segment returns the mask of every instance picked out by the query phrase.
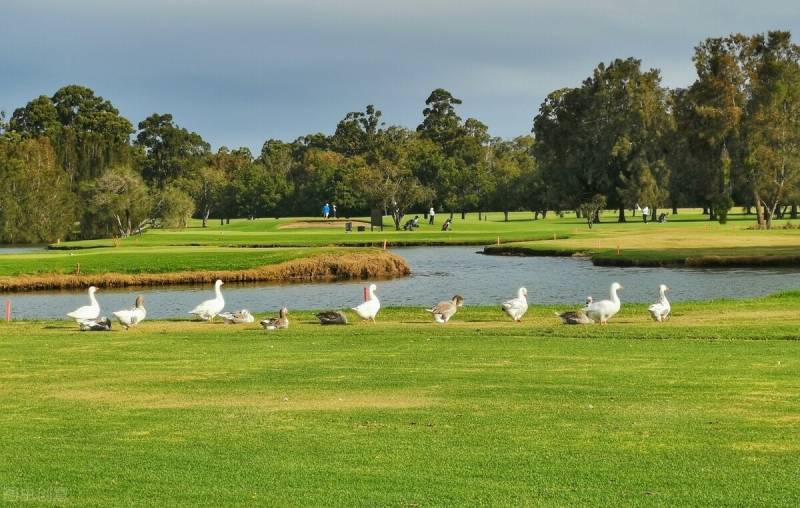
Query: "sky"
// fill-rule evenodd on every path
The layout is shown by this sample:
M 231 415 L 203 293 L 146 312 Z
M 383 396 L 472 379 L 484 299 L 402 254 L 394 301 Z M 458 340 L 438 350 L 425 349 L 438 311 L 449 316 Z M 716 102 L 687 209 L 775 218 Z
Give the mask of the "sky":
M 331 133 L 346 113 L 373 104 L 383 112 L 384 122 L 414 128 L 420 123 L 425 99 L 434 88 L 445 87 L 464 102 L 458 109 L 461 118 L 475 117 L 487 124 L 493 135 L 508 138 L 528 133 L 543 98 L 554 89 L 579 85 L 598 63 L 631 56 L 641 59 L 645 68 L 660 68 L 665 87 L 687 86 L 693 79 L 692 49 L 704 38 L 738 32 L 749 34 L 778 29 L 800 34 L 800 11 L 795 0 L 660 0 L 579 1 L 571 0 L 327 0 L 0 0 L 0 109 L 9 114 L 38 95 L 49 95 L 66 84 L 82 84 L 110 101 L 134 124 L 153 113 L 172 113 L 177 124 L 201 134 L 214 148 L 247 146 L 256 154 L 267 138 L 290 140 L 311 132 Z

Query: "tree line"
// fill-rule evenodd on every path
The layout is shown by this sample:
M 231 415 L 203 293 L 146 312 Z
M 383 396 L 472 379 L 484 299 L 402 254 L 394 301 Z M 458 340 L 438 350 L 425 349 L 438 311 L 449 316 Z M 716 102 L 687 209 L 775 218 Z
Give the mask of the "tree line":
M 41 96 L 0 119 L 0 242 L 39 242 L 70 238 L 125 237 L 149 227 L 184 227 L 192 216 L 207 221 L 273 216 L 318 215 L 322 202 L 336 203 L 340 215 L 355 217 L 376 207 L 391 215 L 397 228 L 408 211 L 431 207 L 451 214 L 472 212 L 530 210 L 536 219 L 550 211 L 574 210 L 591 225 L 605 206 L 618 210 L 618 220 L 625 221 L 626 210 L 646 205 L 655 212 L 662 207 L 703 206 L 711 220 L 724 221 L 734 202 L 753 211 L 759 227 L 770 228 L 775 217 L 796 216 L 800 190 L 800 52 L 788 31 L 747 36 L 739 34 L 705 40 L 695 48 L 696 79 L 688 88 L 666 89 L 657 69 L 644 70 L 636 58 L 619 59 L 598 65 L 578 87 L 556 90 L 546 97 L 533 121 L 532 133 L 509 140 L 491 137 L 487 126 L 477 119 L 459 117 L 461 100 L 445 89 L 434 89 L 425 102 L 420 123 L 415 130 L 383 123 L 381 111 L 372 105 L 344 116 L 331 135 L 313 133 L 289 142 L 268 138 L 257 155 L 246 148 L 212 150 L 202 136 L 178 125 L 170 114 L 153 114 L 134 126 L 108 101 L 82 85 L 64 86 L 51 97 Z

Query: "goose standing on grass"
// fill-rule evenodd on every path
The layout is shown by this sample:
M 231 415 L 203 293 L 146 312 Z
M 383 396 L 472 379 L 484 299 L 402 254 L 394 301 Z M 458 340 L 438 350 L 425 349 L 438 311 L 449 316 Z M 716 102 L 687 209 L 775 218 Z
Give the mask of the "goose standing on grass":
M 225 303 L 221 290 L 223 284 L 222 280 L 217 279 L 214 286 L 215 294 L 215 298 L 203 302 L 188 313 L 193 314 L 206 321 L 213 321 L 213 318 L 223 310 Z
M 321 325 L 347 325 L 348 323 L 347 318 L 345 314 L 339 311 L 334 311 L 322 311 L 314 315 L 320 320 Z
M 448 322 L 451 317 L 456 313 L 459 307 L 463 306 L 464 298 L 460 295 L 455 295 L 451 301 L 441 301 L 431 308 L 425 310 L 433 315 L 435 322 L 444 324 Z
M 260 323 L 262 327 L 266 330 L 270 330 L 287 329 L 289 326 L 288 314 L 288 310 L 285 306 L 279 310 L 279 317 L 275 318 L 269 318 L 261 321 Z
M 138 295 L 135 301 L 135 307 L 132 309 L 116 311 L 112 313 L 116 318 L 125 330 L 136 325 L 145 319 L 146 315 L 146 311 L 143 304 L 144 300 L 142 296 Z
M 352 309 L 364 320 L 371 320 L 374 324 L 375 318 L 380 309 L 380 302 L 375 294 L 377 287 L 374 283 L 369 286 L 369 293 L 367 301 L 364 302 Z
M 84 320 L 79 320 L 79 325 L 80 331 L 110 331 L 112 326 L 110 319 L 104 316 L 98 319 Z
M 229 324 L 240 324 L 253 323 L 255 320 L 253 315 L 247 309 L 243 309 L 236 312 L 228 312 L 220 313 L 219 316 L 222 317 L 225 322 Z
M 96 320 L 100 314 L 100 307 L 94 295 L 97 290 L 96 286 L 90 286 L 88 290 L 90 305 L 80 307 L 77 309 L 67 314 L 67 316 L 73 318 L 79 323 L 82 321 L 87 321 Z
M 594 322 L 598 322 L 603 325 L 607 324 L 609 319 L 619 312 L 621 305 L 617 292 L 624 287 L 620 284 L 615 282 L 610 285 L 610 299 L 593 302 L 587 306 L 585 311 L 588 317 L 592 319 Z
M 660 322 L 667 321 L 671 311 L 671 306 L 666 296 L 666 292 L 670 291 L 669 287 L 663 284 L 659 285 L 659 298 L 657 302 L 649 306 L 648 309 L 653 320 Z
M 502 310 L 512 318 L 516 322 L 521 322 L 522 318 L 528 309 L 527 297 L 528 293 L 527 289 L 524 287 L 519 288 L 517 297 L 502 302 L 501 306 Z

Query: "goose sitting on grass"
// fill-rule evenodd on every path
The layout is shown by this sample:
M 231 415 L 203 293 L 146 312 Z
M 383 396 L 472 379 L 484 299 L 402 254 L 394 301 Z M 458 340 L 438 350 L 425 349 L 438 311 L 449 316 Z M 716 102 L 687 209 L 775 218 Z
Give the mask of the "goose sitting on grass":
M 193 314 L 206 321 L 213 321 L 213 318 L 223 310 L 225 303 L 221 290 L 223 283 L 221 280 L 216 280 L 214 287 L 215 293 L 215 298 L 203 302 L 188 313 Z
M 527 296 L 529 291 L 524 287 L 519 288 L 517 297 L 502 302 L 501 306 L 502 310 L 512 318 L 516 322 L 521 322 L 524 315 L 528 309 Z
M 285 306 L 279 310 L 279 317 L 275 318 L 269 318 L 261 321 L 260 323 L 262 327 L 266 330 L 270 330 L 287 329 L 289 325 L 288 314 L 288 310 Z
M 135 303 L 135 307 L 132 309 L 116 311 L 113 314 L 125 330 L 136 325 L 145 319 L 146 315 L 146 311 L 143 304 L 144 300 L 142 296 L 137 296 Z
M 588 296 L 586 299 L 586 304 L 584 308 L 576 311 L 554 312 L 555 315 L 561 319 L 563 324 L 575 325 L 584 324 L 592 324 L 593 322 L 586 313 L 587 308 L 593 301 L 592 297 Z
M 110 331 L 112 326 L 110 319 L 104 316 L 98 319 L 82 320 L 78 322 L 79 324 L 80 331 Z
M 345 314 L 339 311 L 322 311 L 314 315 L 320 320 L 321 325 L 347 325 L 348 323 L 347 318 Z
M 660 322 L 666 321 L 669 317 L 671 310 L 671 306 L 666 296 L 666 292 L 670 291 L 669 287 L 663 284 L 659 285 L 659 298 L 657 302 L 649 306 L 648 309 L 653 320 Z
M 220 313 L 219 315 L 226 323 L 231 324 L 240 324 L 253 323 L 255 320 L 254 316 L 246 309 L 243 309 L 236 312 L 228 312 Z
M 441 301 L 431 308 L 425 310 L 433 315 L 435 322 L 444 324 L 448 322 L 451 317 L 456 313 L 459 307 L 463 306 L 464 298 L 460 295 L 455 295 L 451 301 Z
M 375 284 L 371 284 L 369 288 L 367 301 L 364 302 L 352 309 L 364 320 L 371 320 L 374 324 L 375 318 L 380 309 L 380 302 L 375 294 L 377 287 Z
M 67 314 L 67 316 L 76 320 L 76 322 L 96 320 L 100 314 L 100 307 L 94 295 L 97 290 L 95 286 L 88 287 L 88 294 L 90 302 L 90 305 L 80 307 L 77 309 Z
M 608 320 L 619 312 L 621 305 L 617 292 L 624 287 L 620 284 L 615 282 L 610 285 L 610 299 L 593 302 L 587 306 L 585 312 L 590 319 L 603 325 L 607 324 Z

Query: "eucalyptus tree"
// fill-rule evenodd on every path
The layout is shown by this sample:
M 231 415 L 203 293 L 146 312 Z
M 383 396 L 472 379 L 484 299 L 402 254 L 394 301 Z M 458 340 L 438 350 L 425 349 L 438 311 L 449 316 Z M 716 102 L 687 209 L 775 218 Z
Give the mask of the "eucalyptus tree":
M 642 71 L 639 59 L 616 59 L 608 65 L 601 63 L 579 88 L 557 90 L 547 97 L 534 121 L 534 131 L 537 141 L 535 152 L 546 178 L 558 188 L 561 204 L 577 208 L 598 193 L 607 197 L 608 202 L 619 210 L 619 222 L 625 222 L 625 208 L 640 200 L 655 200 L 650 206 L 660 206 L 668 194 L 669 173 L 666 167 L 664 141 L 671 128 L 666 91 L 660 84 L 659 70 Z M 641 184 L 648 181 L 648 191 L 640 194 Z
M 452 144 L 461 134 L 461 119 L 455 111 L 455 106 L 462 104 L 462 100 L 455 97 L 448 91 L 442 88 L 434 89 L 425 102 L 426 106 L 423 111 L 423 122 L 416 128 L 420 135 L 435 142 L 449 155 Z
M 67 237 L 71 233 L 76 215 L 76 197 L 71 190 L 68 175 L 57 165 L 57 156 L 48 138 L 24 139 L 14 133 L 0 134 L 0 243 L 33 243 L 50 242 Z
M 507 141 L 496 139 L 491 143 L 490 164 L 490 169 L 494 186 L 488 205 L 494 210 L 501 210 L 504 214 L 504 220 L 509 221 L 509 211 L 530 206 L 538 212 L 542 210 L 543 201 L 540 187 L 534 183 L 537 171 L 535 159 L 532 154 L 534 140 L 533 136 L 520 136 L 511 141 Z
M 124 238 L 141 231 L 152 223 L 154 206 L 153 196 L 140 174 L 129 166 L 119 166 L 110 169 L 95 181 L 83 183 L 81 191 L 82 198 L 87 204 L 82 221 L 82 232 L 87 236 L 111 236 Z
M 347 156 L 365 155 L 374 152 L 381 127 L 385 124 L 381 120 L 382 112 L 370 104 L 365 107 L 365 112 L 350 112 L 337 125 L 335 132 L 330 139 L 330 145 L 331 149 Z
M 176 125 L 171 114 L 153 114 L 138 124 L 139 131 L 136 136 L 135 144 L 143 149 L 145 155 L 142 165 L 142 174 L 147 182 L 158 187 L 162 187 L 172 180 L 183 177 L 188 173 L 202 164 L 205 157 L 209 154 L 210 145 L 198 134 Z
M 50 139 L 58 157 L 57 164 L 65 170 L 72 180 L 74 186 L 99 176 L 112 165 L 130 163 L 130 136 L 133 131 L 132 126 L 109 101 L 97 95 L 89 88 L 77 85 L 69 85 L 58 90 L 52 97 L 40 96 L 15 111 L 10 121 L 10 129 L 28 138 L 46 136 Z
M 744 134 L 746 149 L 746 164 L 757 210 L 759 227 L 770 229 L 778 207 L 791 195 L 796 193 L 800 180 L 800 47 L 792 42 L 789 32 L 769 32 L 767 36 L 754 36 L 752 43 L 755 63 L 752 78 L 752 95 L 748 105 L 746 119 L 744 123 Z

